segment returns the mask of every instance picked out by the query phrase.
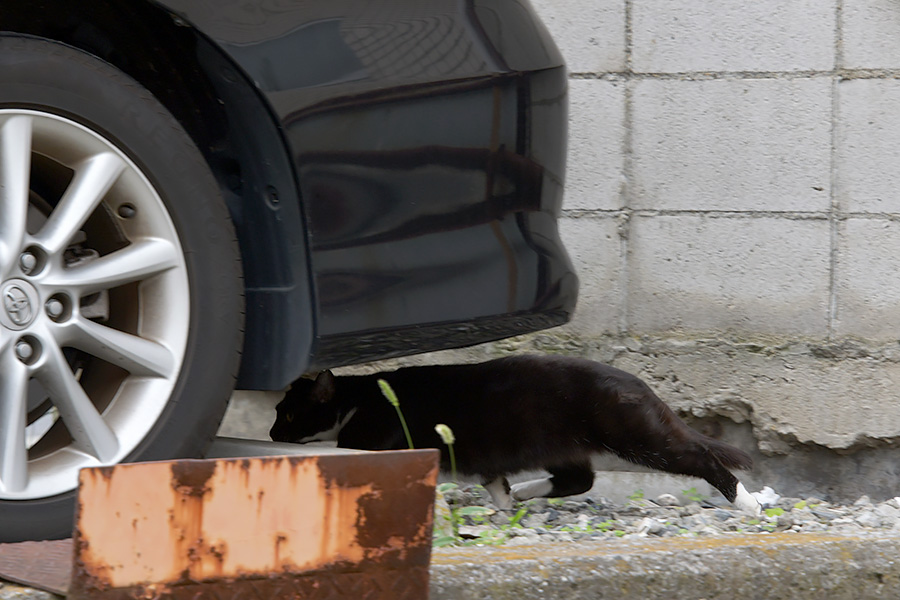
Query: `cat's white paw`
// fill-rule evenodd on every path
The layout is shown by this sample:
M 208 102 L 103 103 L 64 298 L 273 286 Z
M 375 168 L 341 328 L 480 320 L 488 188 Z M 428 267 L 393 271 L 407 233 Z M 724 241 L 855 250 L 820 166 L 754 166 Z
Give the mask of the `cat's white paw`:
M 736 487 L 736 497 L 734 503 L 739 509 L 754 516 L 759 516 L 761 513 L 761 506 L 757 499 L 747 491 L 743 484 L 739 482 Z
M 763 489 L 758 492 L 752 492 L 751 495 L 759 501 L 761 505 L 768 507 L 775 506 L 778 501 L 781 497 L 769 486 L 764 486 Z
M 553 486 L 550 479 L 540 479 L 516 484 L 512 486 L 511 491 L 512 496 L 515 500 L 522 501 L 538 497 L 546 497 L 552 490 Z
M 509 510 L 513 508 L 513 500 L 508 491 L 508 484 L 505 477 L 499 477 L 493 481 L 482 486 L 489 492 L 495 506 L 499 509 L 504 510 Z

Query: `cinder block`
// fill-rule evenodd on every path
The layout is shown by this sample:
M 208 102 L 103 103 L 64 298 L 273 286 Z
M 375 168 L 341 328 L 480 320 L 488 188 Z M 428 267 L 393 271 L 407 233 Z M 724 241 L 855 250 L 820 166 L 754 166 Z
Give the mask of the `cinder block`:
M 837 307 L 834 329 L 837 335 L 859 337 L 876 340 L 897 340 L 900 336 L 900 223 L 886 219 L 850 219 L 840 224 L 837 265 L 835 274 Z
M 838 111 L 836 157 L 836 193 L 841 210 L 848 212 L 900 212 L 900 147 L 900 80 L 846 80 L 838 86 Z
M 691 210 L 822 211 L 830 209 L 831 121 L 831 82 L 826 79 L 800 79 L 796 80 L 717 80 L 707 81 L 647 80 L 636 82 L 633 112 L 634 186 L 628 202 L 634 208 Z
M 534 0 L 532 4 L 550 31 L 566 60 L 569 71 L 577 73 L 601 73 L 623 71 L 625 63 L 625 0 Z
M 579 296 L 574 318 L 565 328 L 587 338 L 618 331 L 621 315 L 622 291 L 620 282 L 621 272 L 621 239 L 618 233 L 619 220 L 613 216 L 604 218 L 566 218 L 561 221 L 561 235 L 580 279 Z
M 576 79 L 569 82 L 570 108 L 569 143 L 564 207 L 568 209 L 617 209 L 622 206 L 625 121 L 625 84 L 621 82 Z
M 636 217 L 632 221 L 629 242 L 628 307 L 629 329 L 637 333 L 672 331 L 697 332 L 723 332 L 783 335 L 787 334 L 826 335 L 829 298 L 830 230 L 827 220 L 796 219 L 767 217 L 709 217 L 689 215 Z
M 844 2 L 841 14 L 843 59 L 842 67 L 855 69 L 860 68 L 900 68 L 900 4 L 894 0 L 854 0 L 850 2 Z
M 230 399 L 228 408 L 218 431 L 219 436 L 269 441 L 268 432 L 274 422 L 276 413 L 275 406 L 284 396 L 283 392 L 271 392 L 236 390 Z
M 702 417 L 718 415 L 751 422 L 757 441 L 765 452 L 788 453 L 795 442 L 816 444 L 835 449 L 849 448 L 865 439 L 894 438 L 900 435 L 900 403 L 886 400 L 896 397 L 896 381 L 900 380 L 900 363 L 874 360 L 836 360 L 824 357 L 820 346 L 815 353 L 804 343 L 766 347 L 758 344 L 734 344 L 706 340 L 694 342 L 659 341 L 623 355 L 614 366 L 636 373 L 651 383 L 654 390 L 673 408 Z
M 799 0 L 788 2 L 768 0 L 732 0 L 725 2 L 686 0 L 670 0 L 666 2 L 634 2 L 632 6 L 633 69 L 639 72 L 754 71 L 786 71 L 829 70 L 834 66 L 835 28 L 835 0 Z

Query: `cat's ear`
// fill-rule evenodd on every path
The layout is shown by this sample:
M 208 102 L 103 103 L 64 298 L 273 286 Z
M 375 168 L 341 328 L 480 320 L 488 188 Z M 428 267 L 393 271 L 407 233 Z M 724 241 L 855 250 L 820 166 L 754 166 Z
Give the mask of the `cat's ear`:
M 325 403 L 330 402 L 333 398 L 335 394 L 335 378 L 330 369 L 319 373 L 316 378 L 312 389 L 311 398 L 314 402 Z

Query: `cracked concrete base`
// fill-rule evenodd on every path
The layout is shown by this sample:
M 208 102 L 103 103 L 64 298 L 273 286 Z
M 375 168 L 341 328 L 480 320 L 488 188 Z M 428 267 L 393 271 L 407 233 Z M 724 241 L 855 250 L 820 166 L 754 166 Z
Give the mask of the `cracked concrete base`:
M 671 600 L 815 599 L 846 600 L 896 597 L 900 584 L 899 537 L 886 536 L 831 536 L 808 534 L 769 534 L 765 535 L 705 538 L 553 544 L 491 548 L 436 548 L 432 555 L 430 594 L 431 600 L 525 600 L 551 598 L 561 600 L 640 598 L 665 598 Z

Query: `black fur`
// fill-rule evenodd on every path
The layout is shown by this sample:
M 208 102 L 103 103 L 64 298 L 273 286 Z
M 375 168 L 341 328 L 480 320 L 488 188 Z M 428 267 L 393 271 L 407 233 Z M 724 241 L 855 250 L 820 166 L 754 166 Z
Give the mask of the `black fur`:
M 326 371 L 313 380 L 297 380 L 277 408 L 277 420 L 269 432 L 274 441 L 296 442 L 330 428 L 356 410 L 336 437 L 340 447 L 375 450 L 407 448 L 407 444 L 396 411 L 381 394 L 377 381 L 384 378 L 396 392 L 415 446 L 442 449 L 442 469 L 449 470 L 449 455 L 433 427 L 440 422 L 450 426 L 456 438 L 454 447 L 459 474 L 479 477 L 486 483 L 524 470 L 545 469 L 552 475 L 550 496 L 563 496 L 586 492 L 594 482 L 590 456 L 608 451 L 635 463 L 663 471 L 702 478 L 721 491 L 729 501 L 734 501 L 738 480 L 727 469 L 749 469 L 753 462 L 745 452 L 692 430 L 637 377 L 606 365 L 582 359 L 562 357 L 516 356 L 470 365 L 412 367 L 364 376 L 335 377 Z

